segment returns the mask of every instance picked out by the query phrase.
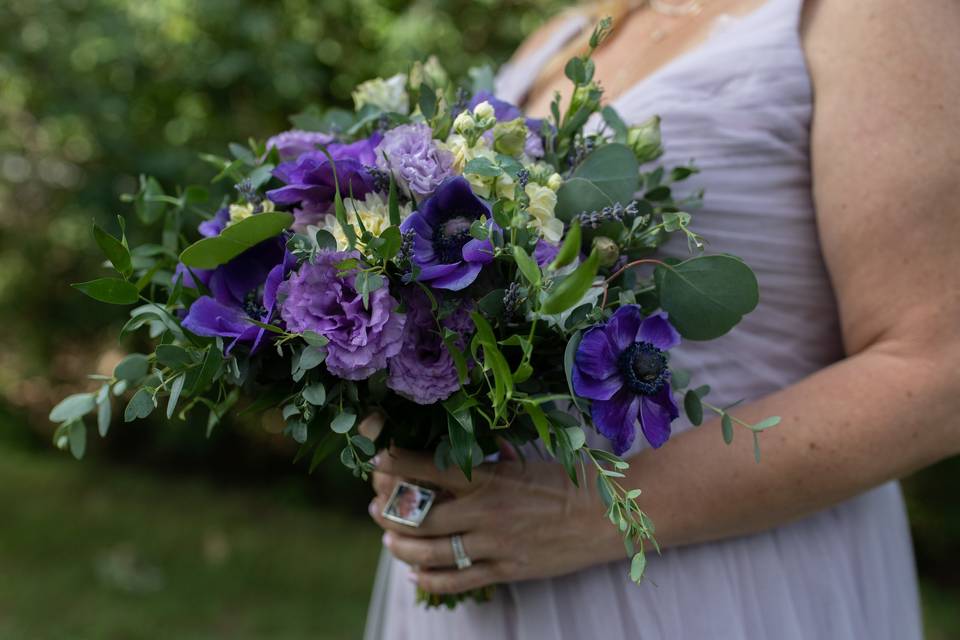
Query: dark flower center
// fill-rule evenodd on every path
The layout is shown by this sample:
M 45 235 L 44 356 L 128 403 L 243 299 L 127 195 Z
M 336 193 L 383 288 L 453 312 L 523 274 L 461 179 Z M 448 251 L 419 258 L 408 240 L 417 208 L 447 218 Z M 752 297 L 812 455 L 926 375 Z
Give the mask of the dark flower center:
M 247 294 L 242 306 L 247 315 L 258 320 L 266 314 L 266 309 L 262 303 L 262 295 L 257 291 L 252 291 Z
M 660 391 L 669 379 L 670 373 L 667 367 L 667 360 L 664 352 L 647 342 L 639 341 L 632 344 L 620 354 L 618 361 L 619 369 L 629 389 L 635 393 L 642 395 L 653 395 Z
M 470 232 L 471 220 L 463 216 L 454 215 L 436 227 L 433 240 L 433 249 L 440 263 L 447 264 L 462 262 L 462 247 L 471 239 Z

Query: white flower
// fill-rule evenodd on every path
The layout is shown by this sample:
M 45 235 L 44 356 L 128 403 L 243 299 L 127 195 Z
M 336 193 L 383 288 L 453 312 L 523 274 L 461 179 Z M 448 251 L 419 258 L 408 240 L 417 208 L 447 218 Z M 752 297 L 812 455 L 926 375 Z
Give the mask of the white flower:
M 544 239 L 550 242 L 559 243 L 563 237 L 564 225 L 562 221 L 555 217 L 554 211 L 557 201 L 556 193 L 552 189 L 533 183 L 528 183 L 525 188 L 525 192 L 530 201 L 527 210 L 531 217 L 528 225 L 538 230 Z
M 467 111 L 462 111 L 455 119 L 453 123 L 453 130 L 460 135 L 466 135 L 472 132 L 476 128 L 476 123 L 473 116 Z
M 343 200 L 348 222 L 352 224 L 359 236 L 360 230 L 357 221 L 358 216 L 366 230 L 375 236 L 379 236 L 390 225 L 389 216 L 389 206 L 382 196 L 375 193 L 368 193 L 363 201 L 347 198 Z M 336 241 L 338 250 L 345 250 L 348 246 L 347 238 L 334 214 L 326 214 L 316 226 L 308 225 L 308 235 L 313 238 L 317 230 L 325 230 L 332 234 Z M 410 204 L 400 206 L 400 216 L 402 221 L 410 212 Z
M 357 111 L 368 104 L 375 106 L 383 111 L 399 113 L 406 115 L 409 111 L 409 97 L 406 91 L 407 78 L 405 74 L 399 73 L 387 79 L 377 78 L 364 82 L 357 86 L 352 95 Z
M 245 203 L 243 204 L 231 204 L 229 207 L 229 217 L 228 226 L 236 223 L 252 215 L 255 207 L 251 204 Z M 260 206 L 261 212 L 269 212 L 274 211 L 274 203 L 269 200 L 263 200 Z
M 547 179 L 547 187 L 556 192 L 562 186 L 563 182 L 562 178 L 559 173 L 554 173 Z
M 495 111 L 492 105 L 487 101 L 482 101 L 474 107 L 473 112 L 474 117 L 479 121 L 486 121 L 495 118 Z

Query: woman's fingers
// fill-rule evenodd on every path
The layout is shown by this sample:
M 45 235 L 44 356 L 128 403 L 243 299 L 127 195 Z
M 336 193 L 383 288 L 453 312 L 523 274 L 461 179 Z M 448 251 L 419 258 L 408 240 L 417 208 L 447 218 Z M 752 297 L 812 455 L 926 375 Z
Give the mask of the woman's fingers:
M 490 471 L 482 467 L 473 468 L 472 481 L 467 479 L 459 468 L 451 467 L 444 470 L 437 468 L 432 454 L 417 452 L 392 447 L 390 450 L 380 452 L 374 459 L 374 464 L 377 471 L 391 475 L 413 479 L 445 489 L 457 494 L 469 492 L 482 485 L 484 480 L 489 477 Z
M 456 567 L 450 535 L 434 538 L 412 537 L 389 532 L 384 535 L 383 543 L 394 557 L 410 565 L 423 569 L 439 569 Z M 497 552 L 493 544 L 482 535 L 468 532 L 461 535 L 465 553 L 474 562 L 488 559 Z
M 435 594 L 455 594 L 495 584 L 501 581 L 496 564 L 491 562 L 479 562 L 464 570 L 452 569 L 411 569 L 411 581 L 427 592 Z
M 386 531 L 393 531 L 403 535 L 417 537 L 431 537 L 449 535 L 469 529 L 473 520 L 468 513 L 464 511 L 462 503 L 456 499 L 434 504 L 419 527 L 414 527 L 389 520 L 383 516 L 383 510 L 391 495 L 378 495 L 370 504 L 370 515 L 380 527 Z

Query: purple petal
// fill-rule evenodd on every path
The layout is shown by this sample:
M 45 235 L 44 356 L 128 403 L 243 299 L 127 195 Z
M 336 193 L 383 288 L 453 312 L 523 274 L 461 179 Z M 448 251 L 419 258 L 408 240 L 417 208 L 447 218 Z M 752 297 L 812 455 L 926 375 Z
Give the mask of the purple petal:
M 606 331 L 617 351 L 621 351 L 625 349 L 636 341 L 640 326 L 643 318 L 639 308 L 635 305 L 628 305 L 619 308 L 608 321 Z
M 607 401 L 594 401 L 591 406 L 591 416 L 599 432 L 611 441 L 615 453 L 621 454 L 629 449 L 633 442 L 635 435 L 635 427 L 640 405 L 640 397 L 624 389 Z
M 456 270 L 447 275 L 435 278 L 431 282 L 431 287 L 455 291 L 461 290 L 473 283 L 483 266 L 478 263 L 459 263 Z
M 422 281 L 428 281 L 447 276 L 457 271 L 464 265 L 461 263 L 451 263 L 447 264 L 432 264 L 423 266 L 418 279 Z
M 462 251 L 462 255 L 465 260 L 473 263 L 486 264 L 492 261 L 494 256 L 494 249 L 492 243 L 488 240 L 482 240 L 474 238 L 464 244 Z
M 680 343 L 680 336 L 676 329 L 669 323 L 666 312 L 660 311 L 649 316 L 642 321 L 638 335 L 639 340 L 647 342 L 659 349 L 665 351 L 674 347 Z
M 669 439 L 671 432 L 671 422 L 679 416 L 679 410 L 673 399 L 670 385 L 666 384 L 656 396 L 646 396 L 642 398 L 640 414 L 641 428 L 645 437 L 653 448 L 659 448 Z
M 593 327 L 585 332 L 575 355 L 575 366 L 591 377 L 598 380 L 606 379 L 617 372 L 617 363 L 618 355 L 611 344 L 603 327 Z
M 576 394 L 584 398 L 603 401 L 608 400 L 623 387 L 623 381 L 621 377 L 614 375 L 602 380 L 596 379 L 586 374 L 578 367 L 574 367 L 572 371 L 572 378 L 573 388 Z
M 252 327 L 257 328 L 248 321 L 248 315 L 239 307 L 224 304 L 208 296 L 203 296 L 196 300 L 191 306 L 182 323 L 183 327 L 197 335 L 209 337 L 238 337 Z

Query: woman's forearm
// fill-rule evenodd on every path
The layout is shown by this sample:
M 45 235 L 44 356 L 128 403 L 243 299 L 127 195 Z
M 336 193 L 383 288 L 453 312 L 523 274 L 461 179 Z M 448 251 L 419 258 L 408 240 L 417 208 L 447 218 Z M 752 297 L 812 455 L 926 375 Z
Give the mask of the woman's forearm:
M 916 345 L 879 344 L 827 368 L 787 388 L 736 410 L 738 417 L 754 422 L 770 415 L 781 415 L 781 425 L 760 434 L 762 459 L 755 463 L 751 433 L 737 428 L 732 446 L 723 446 L 717 419 L 676 437 L 660 450 L 647 450 L 634 457 L 623 486 L 641 488 L 640 505 L 656 524 L 656 538 L 662 547 L 678 546 L 756 532 L 795 520 L 953 454 L 960 448 L 957 423 L 960 409 L 956 348 L 949 354 L 942 348 L 925 357 Z M 604 560 L 621 559 L 624 549 L 616 531 L 604 519 L 596 524 Z

